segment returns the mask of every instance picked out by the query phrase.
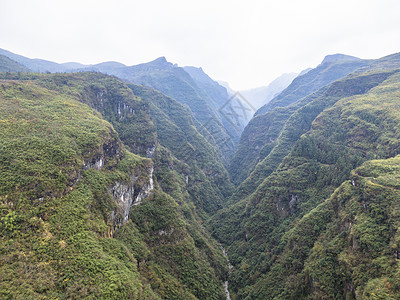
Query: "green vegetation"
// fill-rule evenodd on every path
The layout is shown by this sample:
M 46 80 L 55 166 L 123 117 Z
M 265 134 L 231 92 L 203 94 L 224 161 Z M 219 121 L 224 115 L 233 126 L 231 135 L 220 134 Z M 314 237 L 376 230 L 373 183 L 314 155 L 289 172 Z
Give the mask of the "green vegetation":
M 284 107 L 294 103 L 318 90 L 326 85 L 344 77 L 360 68 L 365 68 L 371 64 L 372 60 L 364 60 L 350 56 L 337 54 L 335 55 L 329 55 L 325 57 L 321 64 L 303 75 L 296 78 L 293 81 L 285 90 L 257 111 L 257 115 L 266 113 L 276 107 Z M 393 66 L 393 59 L 391 63 Z
M 207 100 L 207 104 L 214 110 L 219 117 L 219 121 L 221 122 L 228 133 L 233 143 L 234 148 L 236 151 L 240 137 L 240 136 L 245 126 L 248 121 L 245 117 L 235 101 L 230 101 L 232 96 L 228 94 L 227 89 L 209 77 L 201 68 L 191 67 L 184 67 L 183 69 L 191 76 L 198 88 L 200 96 Z M 236 120 L 232 115 L 226 114 L 234 112 L 239 116 Z M 226 161 L 230 162 L 231 157 Z
M 219 108 L 210 96 L 208 96 L 207 92 L 197 85 L 190 75 L 182 68 L 175 66 L 171 63 L 167 62 L 163 56 L 151 62 L 121 69 L 115 73 L 111 70 L 106 69 L 103 71 L 117 76 L 129 82 L 146 86 L 153 88 L 174 99 L 180 103 L 188 106 L 197 122 L 194 123 L 199 131 L 203 129 L 202 125 L 207 124 L 210 120 L 215 121 L 213 130 L 206 126 L 208 131 L 210 131 L 210 137 L 207 137 L 209 143 L 213 145 L 218 152 L 221 160 L 226 164 L 235 149 L 234 140 L 229 135 L 217 110 Z M 223 144 L 219 141 L 227 141 Z
M 289 108 L 275 108 L 272 112 L 268 112 L 264 114 L 253 117 L 243 131 L 237 151 L 231 161 L 228 169 L 232 179 L 232 182 L 238 185 L 247 179 L 251 179 L 250 175 L 260 161 L 262 161 L 271 151 L 276 145 L 276 141 L 285 123 L 295 110 L 291 107 Z
M 2 55 L 0 55 L 0 72 L 29 72 L 30 70 L 26 67 L 7 57 Z
M 337 188 L 344 182 L 343 187 L 351 187 L 350 172 L 364 162 L 372 159 L 394 157 L 397 153 L 400 141 L 399 123 L 400 77 L 398 72 L 375 72 L 356 75 L 330 86 L 338 97 L 332 106 L 319 113 L 331 99 L 327 97 L 316 98 L 293 115 L 288 123 L 296 121 L 296 113 L 304 115 L 299 120 L 313 120 L 312 126 L 303 135 L 296 138 L 288 154 L 274 172 L 266 178 L 253 194 L 236 204 L 217 213 L 211 224 L 215 236 L 227 246 L 231 261 L 235 267 L 230 280 L 234 299 L 296 299 L 310 297 L 314 299 L 342 299 L 367 293 L 376 293 L 381 289 L 396 298 L 395 290 L 386 291 L 387 287 L 398 283 L 394 278 L 388 286 L 384 283 L 386 263 L 380 255 L 375 256 L 381 260 L 380 271 L 365 276 L 362 282 L 357 282 L 354 274 L 341 279 L 343 269 L 339 269 L 335 262 L 331 263 L 329 255 L 339 255 L 343 249 L 343 239 L 337 240 L 330 235 L 325 236 L 325 245 L 321 248 L 319 240 L 324 233 L 331 230 L 330 226 L 336 226 L 343 230 L 336 221 L 328 222 L 343 204 L 326 206 L 338 193 Z M 358 239 L 355 243 L 379 253 L 390 243 L 390 232 L 385 222 L 398 222 L 372 212 L 370 218 L 358 219 L 361 225 L 356 229 Z M 381 210 L 387 207 L 380 199 L 382 195 L 370 200 L 377 203 L 376 209 Z M 396 185 L 396 173 L 390 175 L 385 171 L 382 176 L 386 176 Z M 369 192 L 353 180 L 362 194 Z M 316 265 L 315 255 L 320 256 L 321 266 Z M 329 260 L 329 269 L 322 268 Z M 361 95 L 345 97 L 352 93 Z M 292 134 L 296 135 L 296 130 L 290 130 Z M 350 88 L 336 89 L 341 86 Z M 330 291 L 326 285 L 329 281 Z M 296 129 L 302 131 L 303 126 Z M 322 285 L 316 285 L 320 280 Z
M 86 298 L 98 299 L 222 299 L 222 280 L 225 273 L 225 261 L 217 246 L 203 229 L 195 206 L 183 192 L 184 183 L 168 190 L 172 197 L 163 191 L 159 183 L 142 204 L 131 207 L 129 220 L 123 222 L 123 209 L 111 192 L 114 186 L 131 187 L 135 189 L 135 197 L 149 185 L 149 170 L 153 164 L 151 160 L 128 152 L 111 124 L 103 119 L 98 110 L 120 131 L 130 149 L 142 153 L 155 144 L 157 135 L 147 112 L 148 105 L 117 79 L 99 74 L 80 73 L 51 75 L 6 74 L 20 80 L 2 80 L 0 90 L 0 251 L 2 259 L 0 265 L 1 298 L 10 299 Z M 160 156 L 170 151 L 160 146 Z M 170 155 L 172 160 L 186 169 L 185 164 L 179 162 Z M 170 174 L 182 177 L 176 171 Z M 163 168 L 156 162 L 156 169 Z M 140 139 L 142 133 L 150 133 Z
M 232 161 L 230 171 L 238 188 L 234 190 L 217 148 L 217 136 L 201 130 L 201 121 L 215 113 L 217 98 L 215 85 L 198 70 L 191 70 L 193 77 L 162 59 L 130 68 L 113 63 L 103 65 L 129 80 L 160 88 L 178 99 L 171 98 L 151 88 L 123 82 L 117 78 L 99 73 L 46 74 L 18 73 L 9 60 L 0 58 L 0 65 L 11 70 L 0 77 L 0 299 L 224 299 L 223 281 L 228 280 L 232 299 L 400 299 L 400 293 L 400 212 L 400 79 L 399 58 L 397 54 L 377 60 L 364 61 L 342 55 L 328 56 L 321 65 L 298 79 L 280 96 L 275 99 L 264 114 L 259 113 L 244 131 L 238 150 Z M 217 240 L 227 249 L 233 269 L 228 275 L 228 267 Z M 207 96 L 215 103 L 208 108 Z
M 117 136 L 111 125 L 103 120 L 88 107 L 70 98 L 49 91 L 30 82 L 22 83 L 10 81 L 1 81 L 1 138 L 0 196 L 1 200 L 1 288 L 2 298 L 16 299 L 28 299 L 96 297 L 114 297 L 131 295 L 138 298 L 144 291 L 139 274 L 136 269 L 136 262 L 133 252 L 116 239 L 106 239 L 112 225 L 104 216 L 115 206 L 110 197 L 105 197 L 96 189 L 102 184 L 91 185 L 91 176 L 96 176 L 103 181 L 104 188 L 114 180 L 121 176 L 116 168 L 114 157 L 106 157 L 104 171 L 81 171 L 84 164 L 105 145 L 114 143 L 116 147 L 120 147 Z M 130 285 L 124 285 L 125 281 L 130 281 Z M 125 261 L 118 259 L 121 254 Z M 118 149 L 123 155 L 124 149 Z
M 375 60 L 363 60 L 349 56 L 336 54 L 327 56 L 319 66 L 298 77 L 281 93 L 257 111 L 255 116 L 246 127 L 241 137 L 237 151 L 232 159 L 228 169 L 234 183 L 239 184 L 248 179 L 239 189 L 239 193 L 234 197 L 235 201 L 244 197 L 252 191 L 261 183 L 258 179 L 267 177 L 278 165 L 291 148 L 290 144 L 285 146 L 284 155 L 280 155 L 276 150 L 270 153 L 275 146 L 289 137 L 279 137 L 282 131 L 286 131 L 291 135 L 291 131 L 298 132 L 298 128 L 305 129 L 303 133 L 307 131 L 315 115 L 345 95 L 359 94 L 374 86 L 374 79 L 370 79 L 370 83 L 362 81 L 362 86 L 358 87 L 357 82 L 334 82 L 353 72 L 360 73 L 368 71 L 400 68 L 400 55 L 395 54 Z M 298 120 L 294 126 L 289 126 L 285 123 L 296 111 L 319 97 L 330 97 L 329 101 L 325 101 L 325 106 L 314 107 L 310 106 L 306 108 L 312 112 L 312 117 L 308 114 L 304 120 Z M 288 138 L 296 141 L 299 135 L 295 132 L 296 139 Z M 303 118 L 302 114 L 297 114 L 297 118 Z M 250 174 L 257 168 L 256 174 Z M 376 79 L 375 84 L 380 83 Z M 264 159 L 269 155 L 270 159 Z M 328 89 L 332 82 L 332 86 Z
M 174 100 L 152 89 L 141 86 L 133 85 L 129 85 L 133 92 L 149 104 L 151 118 L 156 127 L 159 144 L 168 149 L 179 162 L 170 163 L 169 169 L 176 169 L 182 178 L 187 177 L 187 183 L 183 183 L 189 194 L 192 202 L 194 202 L 200 213 L 205 212 L 209 214 L 213 214 L 224 205 L 225 199 L 229 197 L 233 188 L 229 181 L 229 177 L 227 172 L 218 158 L 218 154 L 212 146 L 197 130 L 192 116 L 188 109 Z M 171 185 L 175 180 L 169 180 L 165 175 L 158 176 L 159 181 L 165 182 L 166 187 Z
M 130 151 L 145 156 L 152 156 L 161 146 L 167 149 L 182 163 L 187 165 L 179 170 L 181 178 L 187 176 L 191 183 L 188 187 L 190 194 L 198 209 L 211 213 L 222 207 L 225 199 L 229 197 L 232 189 L 227 172 L 221 163 L 215 149 L 199 132 L 196 128 L 196 122 L 189 109 L 176 101 L 150 88 L 132 84 L 126 85 L 117 78 L 98 73 L 71 73 L 73 74 L 36 75 L 38 74 L 20 76 L 14 75 L 14 79 L 27 80 L 33 80 L 37 84 L 44 87 L 70 96 L 92 107 L 114 126 L 124 144 Z M 158 181 L 164 181 L 161 177 Z
M 394 72 L 391 71 L 374 71 L 352 75 L 337 81 L 325 87 L 305 98 L 285 108 L 276 108 L 272 111 L 263 115 L 256 116 L 242 135 L 242 139 L 252 139 L 247 142 L 242 142 L 237 153 L 232 162 L 230 172 L 238 172 L 242 178 L 254 163 L 258 162 L 248 177 L 242 182 L 230 201 L 236 201 L 248 195 L 258 187 L 266 177 L 267 177 L 276 169 L 298 140 L 302 134 L 310 130 L 313 120 L 325 109 L 331 106 L 343 97 L 362 94 L 379 84 Z M 238 168 L 237 166 L 242 166 L 240 159 L 248 160 L 247 168 L 243 167 Z M 249 153 L 245 146 L 247 144 L 253 145 L 253 153 Z

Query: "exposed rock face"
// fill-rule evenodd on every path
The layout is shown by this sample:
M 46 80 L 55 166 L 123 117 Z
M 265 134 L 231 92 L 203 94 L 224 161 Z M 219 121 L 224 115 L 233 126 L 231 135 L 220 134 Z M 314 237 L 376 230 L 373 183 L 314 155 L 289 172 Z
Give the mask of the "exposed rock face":
M 92 169 L 100 170 L 104 165 L 104 156 L 102 155 L 99 156 L 94 158 L 91 161 L 85 162 L 83 169 L 85 170 Z
M 233 269 L 233 265 L 230 262 L 226 251 L 224 247 L 221 246 L 223 254 L 228 264 L 228 272 L 227 276 L 228 278 Z M 230 295 L 229 289 L 228 288 L 229 284 L 228 280 L 225 280 L 223 284 L 225 293 L 226 294 L 226 298 L 227 300 L 231 300 Z M 227 277 L 226 279 L 228 279 Z
M 295 207 L 300 203 L 300 199 L 297 195 L 293 195 L 293 193 L 290 197 L 289 206 L 290 210 L 297 208 Z
M 88 158 L 85 159 L 83 168 L 84 170 L 93 169 L 99 170 L 103 168 L 106 162 L 113 160 L 116 164 L 122 157 L 124 152 L 123 148 L 119 140 L 115 136 L 111 136 L 108 140 L 105 141 L 103 145 L 98 148 L 95 152 L 89 153 L 87 154 Z
M 121 102 L 118 102 L 117 113 L 119 117 L 120 120 L 126 117 L 128 115 L 126 114 L 134 115 L 135 113 L 135 109 L 131 107 L 127 104 L 124 101 L 121 105 Z
M 149 196 L 151 192 L 154 188 L 154 182 L 152 177 L 154 169 L 153 164 L 145 170 L 147 178 L 147 183 L 138 184 L 139 175 L 141 178 L 143 174 L 131 175 L 131 179 L 129 183 L 124 183 L 116 181 L 115 184 L 108 190 L 113 197 L 118 206 L 118 211 L 116 212 L 113 211 L 111 215 L 114 224 L 114 228 L 117 230 L 125 223 L 128 221 L 129 213 L 131 206 L 140 204 L 142 200 Z
M 105 87 L 101 88 L 91 87 L 93 95 L 93 101 L 91 105 L 98 111 L 103 114 L 105 110 L 109 110 L 116 116 L 119 121 L 132 116 L 136 114 L 136 109 L 132 105 L 128 103 L 129 100 L 122 97 L 117 97 L 117 99 L 113 101 L 109 99 L 112 95 L 107 91 Z
M 154 182 L 152 176 L 154 171 L 154 167 L 152 165 L 151 167 L 148 171 L 148 176 L 149 178 L 148 183 L 143 186 L 142 187 L 139 192 L 134 201 L 133 205 L 136 205 L 141 204 L 142 200 L 149 196 L 151 191 L 154 189 Z
M 174 228 L 170 228 L 172 229 L 162 229 L 158 231 L 158 235 L 162 236 L 166 236 L 170 235 L 174 232 Z
M 131 206 L 134 201 L 134 195 L 135 191 L 134 184 L 135 178 L 132 178 L 133 180 L 132 184 L 128 185 L 122 183 L 117 181 L 111 189 L 110 188 L 110 193 L 112 194 L 114 199 L 118 205 L 122 212 L 122 222 L 124 223 L 128 220 L 128 216 L 129 212 Z M 121 224 L 121 222 L 120 221 L 118 225 L 119 228 Z
M 152 158 L 155 152 L 156 147 L 155 143 L 152 147 L 147 148 L 146 153 L 146 157 L 151 158 Z
M 117 181 L 111 186 L 110 186 L 108 191 L 112 196 L 118 207 L 116 211 L 112 211 L 110 216 L 113 224 L 113 231 L 118 230 L 122 225 L 128 221 L 129 213 L 131 206 L 140 204 L 142 200 L 149 196 L 154 187 L 153 174 L 154 168 L 152 163 L 145 163 L 137 166 L 132 173 L 129 180 L 121 182 Z M 108 167 L 114 167 L 122 159 L 125 154 L 124 150 L 118 138 L 114 136 L 107 139 L 97 150 L 87 154 L 87 159 L 85 159 L 83 169 L 87 170 L 91 169 L 100 170 L 106 165 Z

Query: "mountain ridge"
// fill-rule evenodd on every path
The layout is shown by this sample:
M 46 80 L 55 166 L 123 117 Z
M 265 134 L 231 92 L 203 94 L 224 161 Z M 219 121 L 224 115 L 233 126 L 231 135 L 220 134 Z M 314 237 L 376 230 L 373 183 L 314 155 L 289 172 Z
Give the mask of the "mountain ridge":
M 277 96 L 257 112 L 240 135 L 240 130 L 234 132 L 224 118 L 239 115 L 234 109 L 237 100 L 200 68 L 176 66 L 162 57 L 151 62 L 129 67 L 115 62 L 105 62 L 76 72 L 58 73 L 33 73 L 17 62 L 0 56 L 0 77 L 0 249 L 3 258 L 0 262 L 0 297 L 22 299 L 28 298 L 171 299 L 339 299 L 400 299 L 400 167 L 400 54 L 396 53 L 382 58 L 365 60 L 341 54 L 327 55 L 316 68 L 302 72 Z M 223 149 L 217 138 L 230 137 L 233 146 L 221 156 Z M 224 133 L 217 134 L 204 127 L 211 118 Z M 29 60 L 33 65 L 58 67 L 43 60 Z M 235 143 L 232 133 L 241 136 L 234 156 Z M 64 68 L 80 66 L 74 63 L 67 63 Z
M 240 93 L 257 109 L 266 104 L 286 88 L 299 74 L 295 73 L 284 73 L 276 78 L 272 81 L 266 86 L 259 87 L 245 90 L 241 90 Z
M 173 98 L 179 102 L 189 106 L 198 122 L 195 123 L 199 130 L 206 132 L 209 142 L 218 148 L 220 156 L 226 165 L 229 156 L 232 155 L 238 142 L 241 131 L 244 126 L 232 126 L 231 122 L 224 120 L 218 110 L 221 106 L 215 104 L 213 99 L 203 89 L 198 87 L 193 78 L 182 68 L 167 61 L 165 57 L 160 57 L 150 62 L 132 66 L 126 66 L 117 62 L 107 62 L 94 65 L 87 65 L 81 68 L 74 68 L 70 69 L 67 67 L 73 67 L 75 63 L 71 63 L 64 65 L 37 59 L 32 60 L 5 50 L 0 50 L 0 52 L 18 59 L 22 64 L 31 65 L 33 71 L 46 72 L 78 72 L 93 71 L 115 76 L 129 82 L 154 88 Z M 214 89 L 218 90 L 223 87 L 214 84 Z
M 231 199 L 230 205 L 217 213 L 209 223 L 214 236 L 222 241 L 228 252 L 234 268 L 230 278 L 231 294 L 238 298 L 265 299 L 289 299 L 358 298 L 372 293 L 393 295 L 394 300 L 397 296 L 397 288 L 389 288 L 378 292 L 386 273 L 377 267 L 368 276 L 359 281 L 357 263 L 365 269 L 371 259 L 367 254 L 364 261 L 352 262 L 347 265 L 340 258 L 351 259 L 341 250 L 347 243 L 345 239 L 340 239 L 342 244 L 332 246 L 335 241 L 329 234 L 334 234 L 330 226 L 337 226 L 334 222 L 325 225 L 325 221 L 337 213 L 337 206 L 323 207 L 337 196 L 342 206 L 352 203 L 350 188 L 359 185 L 353 174 L 365 175 L 358 172 L 357 168 L 375 159 L 391 159 L 397 155 L 398 131 L 392 125 L 398 121 L 399 72 L 397 57 L 392 55 L 393 62 L 379 60 L 367 66 L 368 70 L 351 74 L 286 107 L 278 107 L 266 113 L 255 117 L 252 122 L 258 122 L 262 126 L 276 124 L 271 118 L 278 115 L 283 122 L 273 131 L 275 135 L 265 147 L 265 161 L 257 165 L 256 170 L 245 180 L 254 182 L 258 178 L 259 182 L 253 185 L 246 182 L 239 186 Z M 365 239 L 370 251 L 383 251 L 382 244 L 378 245 L 361 233 L 355 237 L 352 230 L 341 227 L 334 231 L 353 240 L 356 245 Z M 325 267 L 324 261 L 330 259 L 330 254 L 321 248 L 318 237 L 322 239 L 325 247 L 341 255 L 334 258 L 341 269 L 336 271 Z M 371 223 L 383 224 L 381 219 L 377 219 L 370 213 L 367 222 L 360 221 L 365 231 Z M 376 206 L 358 211 L 360 215 L 379 207 L 379 196 L 369 194 Z M 361 257 L 363 251 L 349 241 L 349 251 Z M 397 285 L 396 269 L 391 269 L 388 281 Z M 370 188 L 368 184 L 360 188 L 361 195 Z M 377 257 L 393 257 L 391 253 L 386 256 L 374 252 Z M 383 243 L 388 246 L 393 235 L 387 238 Z M 345 187 L 342 194 L 336 189 Z M 397 225 L 397 217 L 393 216 L 393 222 Z M 395 259 L 391 259 L 391 264 L 396 264 Z M 349 272 L 342 276 L 339 272 Z M 360 202 L 363 196 L 357 196 Z M 328 237 L 323 232 L 329 232 Z
M 218 245 L 200 225 L 212 209 L 211 205 L 219 206 L 216 189 L 223 188 L 227 175 L 218 176 L 215 172 L 223 172 L 223 167 L 213 155 L 216 162 L 209 167 L 193 156 L 189 165 L 175 157 L 177 151 L 166 147 L 164 129 L 176 131 L 178 124 L 158 127 L 159 118 L 152 108 L 160 105 L 159 100 L 168 101 L 170 107 L 178 107 L 180 116 L 173 122 L 182 121 L 183 116 L 193 123 L 190 111 L 172 99 L 154 90 L 137 96 L 127 85 L 115 77 L 102 74 L 81 72 L 68 74 L 2 74 L 0 98 L 1 121 L 0 184 L 0 249 L 9 262 L 0 264 L 1 295 L 5 297 L 43 297 L 160 299 L 177 297 L 184 299 L 221 299 L 223 293 L 222 284 L 226 264 Z M 192 124 L 183 128 L 195 130 L 191 137 L 202 142 L 192 141 L 199 155 L 206 156 L 207 163 L 211 161 L 209 145 Z M 213 178 L 203 175 L 210 168 L 218 185 L 209 181 Z M 201 203 L 195 199 L 209 200 L 209 206 L 202 210 Z M 33 275 L 23 265 L 32 267 L 35 271 Z M 21 279 L 25 285 L 10 284 Z M 14 154 L 14 160 L 9 160 L 11 150 Z M 137 93 L 144 88 L 136 85 Z M 171 109 L 168 114 L 178 113 Z
M 233 157 L 231 164 L 228 168 L 233 181 L 236 185 L 242 183 L 251 173 L 255 169 L 256 165 L 264 159 L 275 145 L 275 142 L 287 117 L 300 107 L 307 101 L 307 97 L 315 93 L 320 89 L 335 81 L 337 77 L 345 76 L 353 72 L 359 73 L 387 67 L 386 65 L 396 68 L 400 68 L 400 61 L 397 55 L 392 55 L 388 58 L 382 58 L 374 60 L 361 60 L 346 56 L 344 61 L 324 63 L 309 71 L 302 76 L 295 78 L 291 84 L 285 90 L 266 105 L 260 108 L 244 130 L 239 143 L 238 150 Z M 270 118 L 278 119 L 278 123 L 270 125 Z M 267 125 L 263 130 L 263 124 Z M 250 147 L 250 151 L 245 150 Z

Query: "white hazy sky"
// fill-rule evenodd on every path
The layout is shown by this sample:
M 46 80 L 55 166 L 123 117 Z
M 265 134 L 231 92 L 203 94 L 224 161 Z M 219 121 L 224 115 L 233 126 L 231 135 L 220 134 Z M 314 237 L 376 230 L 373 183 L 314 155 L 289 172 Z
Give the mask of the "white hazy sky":
M 376 58 L 400 51 L 400 0 L 394 0 L 259 0 L 236 1 L 200 0 L 130 0 L 0 0 L 0 48 L 32 58 L 40 58 L 60 62 L 74 61 L 89 64 L 112 60 L 131 65 L 149 61 L 164 55 L 168 60 L 181 66 L 189 65 L 202 67 L 212 78 L 229 82 L 235 90 L 265 85 L 281 74 L 287 72 L 298 72 L 305 68 L 317 66 L 327 54 L 342 53 L 365 58 Z

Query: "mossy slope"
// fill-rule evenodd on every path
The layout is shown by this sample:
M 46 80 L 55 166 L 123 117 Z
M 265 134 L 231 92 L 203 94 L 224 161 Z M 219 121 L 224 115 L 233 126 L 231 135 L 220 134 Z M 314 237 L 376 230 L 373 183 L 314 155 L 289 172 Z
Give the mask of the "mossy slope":
M 386 74 L 374 87 L 359 95 L 339 97 L 331 107 L 325 108 L 316 116 L 309 119 L 313 122 L 292 146 L 280 165 L 261 184 L 254 193 L 229 208 L 219 212 L 212 223 L 214 234 L 227 245 L 231 260 L 235 267 L 230 281 L 235 297 L 241 299 L 292 299 L 307 298 L 309 294 L 316 299 L 329 298 L 339 299 L 366 292 L 365 288 L 373 290 L 385 285 L 383 277 L 384 261 L 383 251 L 392 238 L 392 229 L 386 232 L 387 226 L 397 220 L 378 217 L 375 212 L 368 216 L 375 218 L 363 224 L 365 232 L 359 233 L 358 238 L 370 243 L 376 257 L 383 258 L 380 271 L 358 282 L 355 277 L 341 281 L 343 278 L 327 269 L 322 283 L 317 289 L 315 283 L 321 280 L 319 276 L 309 274 L 320 271 L 311 266 L 315 261 L 312 257 L 311 249 L 318 246 L 317 241 L 321 233 L 327 231 L 330 215 L 320 212 L 319 205 L 325 202 L 343 182 L 349 186 L 351 171 L 366 161 L 379 158 L 386 159 L 397 155 L 400 143 L 399 119 L 400 87 L 400 77 L 397 71 L 365 73 L 351 78 L 362 80 L 378 74 Z M 303 107 L 305 115 L 313 116 L 311 108 L 324 107 L 324 101 L 329 101 L 330 97 L 323 97 Z M 375 236 L 369 236 L 368 230 L 372 230 L 374 223 L 384 226 L 378 230 L 385 232 L 385 239 L 374 242 Z M 379 211 L 386 210 L 387 204 L 379 200 L 380 196 L 371 194 L 371 201 L 376 203 L 373 209 Z M 325 248 L 319 255 L 323 263 L 329 258 Z M 396 192 L 390 196 L 390 205 L 397 205 Z M 337 253 L 342 252 L 342 243 L 332 245 Z M 358 186 L 360 194 L 368 194 L 368 187 Z M 395 179 L 394 175 L 383 172 L 381 176 Z M 313 223 L 310 216 L 318 217 L 319 222 Z M 328 238 L 325 242 L 330 245 L 336 241 Z M 331 290 L 324 286 L 325 282 L 329 282 Z M 397 284 L 395 279 L 389 284 Z M 369 283 L 374 277 L 377 281 Z M 391 294 L 397 291 L 389 289 Z M 356 86 L 363 86 L 360 81 Z M 334 94 L 340 96 L 339 90 Z M 338 225 L 332 221 L 332 226 Z M 391 277 L 396 278 L 393 272 Z M 339 282 L 342 286 L 337 288 Z
M 146 113 L 146 105 L 118 80 L 101 74 L 33 75 L 14 75 L 21 80 L 2 80 L 0 92 L 1 127 L 0 140 L 1 257 L 0 272 L 2 297 L 12 299 L 81 298 L 98 299 L 220 299 L 223 294 L 221 280 L 224 273 L 224 260 L 201 227 L 195 206 L 178 191 L 165 193 L 157 182 L 140 205 L 132 206 L 128 220 L 121 223 L 121 208 L 113 192 L 119 187 L 130 187 L 138 192 L 149 186 L 153 164 L 152 160 L 131 153 L 126 150 L 113 126 L 103 119 L 99 111 L 123 133 L 129 131 L 128 147 L 143 155 L 156 141 L 155 127 Z M 123 111 L 118 104 L 126 104 Z

